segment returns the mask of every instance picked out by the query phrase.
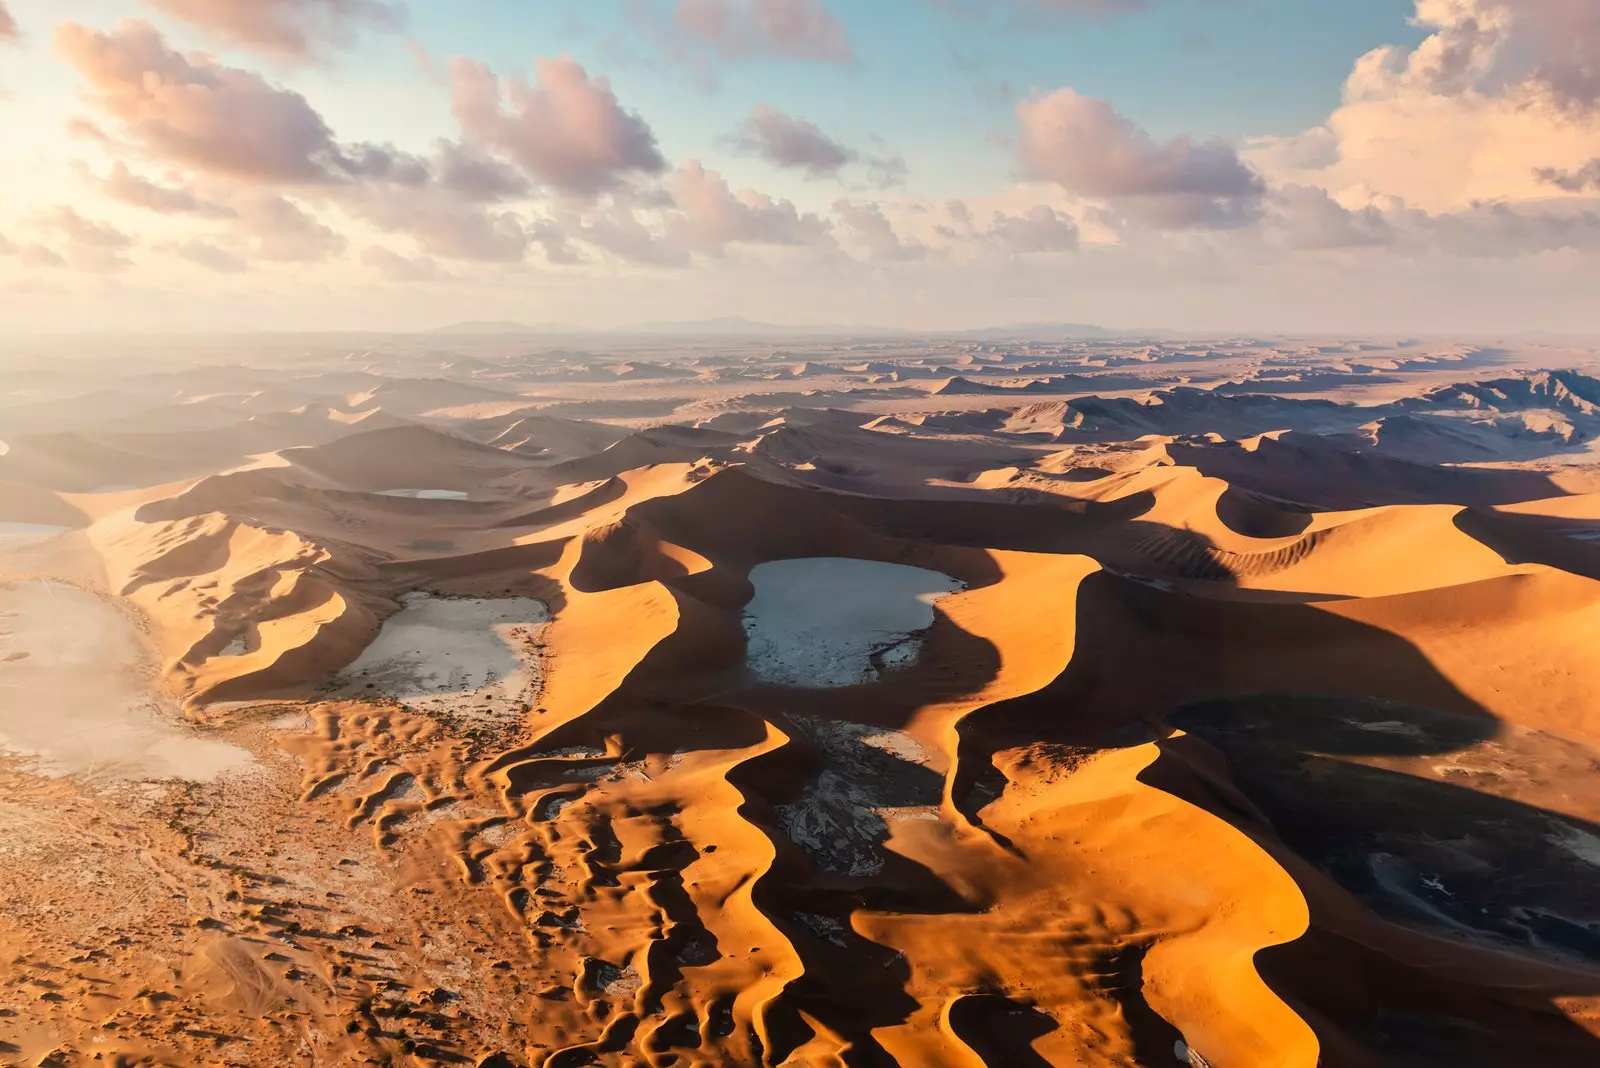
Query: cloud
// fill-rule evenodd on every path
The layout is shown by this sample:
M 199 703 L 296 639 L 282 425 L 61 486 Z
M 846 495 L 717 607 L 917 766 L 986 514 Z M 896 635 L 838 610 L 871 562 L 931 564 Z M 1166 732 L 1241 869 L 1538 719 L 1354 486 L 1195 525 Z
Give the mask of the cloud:
M 1528 201 L 1584 190 L 1567 188 L 1559 179 L 1566 175 L 1577 183 L 1600 141 L 1600 5 L 1583 0 L 1417 0 L 1414 23 L 1430 32 L 1415 48 L 1380 46 L 1356 60 L 1344 85 L 1342 105 L 1322 123 L 1294 139 L 1256 141 L 1245 152 L 1247 159 L 1275 182 L 1320 186 L 1349 208 L 1382 196 L 1398 197 L 1415 208 L 1439 214 L 1463 211 L 1478 203 Z
M 914 261 L 924 259 L 929 250 L 927 246 L 918 241 L 902 238 L 894 229 L 879 204 L 872 202 L 856 202 L 842 198 L 834 203 L 833 208 L 856 241 L 873 261 Z
M 1046 205 L 1036 205 L 1017 215 L 996 211 L 985 234 L 986 239 L 1008 252 L 1019 254 L 1075 251 L 1078 247 L 1080 235 L 1076 222 L 1070 217 Z
M 322 262 L 342 254 L 347 246 L 345 238 L 294 202 L 278 195 L 258 195 L 248 199 L 239 205 L 239 232 L 253 242 L 252 258 L 271 262 L 290 263 Z
M 625 205 L 613 204 L 581 221 L 578 232 L 585 242 L 608 253 L 625 262 L 643 265 L 681 267 L 692 262 L 688 252 L 645 225 L 632 208 Z
M 57 266 L 56 259 L 73 269 L 90 273 L 108 273 L 127 269 L 133 265 L 121 254 L 136 244 L 132 237 L 110 225 L 87 219 L 70 206 L 61 205 L 39 212 L 34 219 L 36 226 L 55 231 L 65 242 L 65 255 L 34 253 L 40 265 Z
M 679 0 L 673 18 L 679 33 L 726 59 L 773 56 L 846 65 L 852 63 L 852 48 L 844 28 L 820 0 Z
M 553 220 L 542 219 L 534 222 L 527 230 L 529 238 L 543 249 L 547 262 L 553 266 L 573 266 L 585 262 L 584 257 L 570 244 L 571 237 L 564 228 Z
M 513 167 L 454 142 L 441 141 L 436 154 L 435 164 L 438 186 L 469 201 L 489 203 L 525 196 L 531 191 L 528 183 Z
M 17 23 L 5 4 L 4 0 L 0 0 L 0 44 L 14 42 L 20 38 L 20 30 Z
M 92 179 L 99 190 L 113 200 L 160 214 L 186 214 L 221 218 L 232 217 L 235 213 L 230 209 L 203 199 L 186 187 L 161 185 L 131 172 L 127 165 L 119 161 L 114 166 L 109 177 Z
M 878 189 L 887 189 L 904 183 L 909 170 L 903 158 L 888 153 L 886 144 L 877 135 L 871 138 L 874 145 L 884 151 L 879 154 L 866 155 L 832 138 L 811 121 L 784 113 L 763 103 L 757 103 L 727 142 L 735 150 L 757 156 L 778 167 L 802 171 L 812 179 L 842 179 L 843 168 L 858 163 L 863 164 L 868 184 Z
M 1325 190 L 1312 186 L 1288 185 L 1272 193 L 1272 222 L 1285 244 L 1292 249 L 1319 250 L 1363 247 L 1388 244 L 1396 238 L 1393 228 L 1381 210 L 1374 205 L 1351 211 L 1335 201 Z
M 1551 167 L 1537 168 L 1534 172 L 1539 181 L 1571 193 L 1600 192 L 1600 157 L 1596 157 L 1576 169 L 1566 170 Z
M 145 0 L 151 6 L 165 14 L 190 23 L 234 45 L 271 54 L 302 58 L 327 45 L 349 45 L 362 25 L 394 30 L 404 24 L 404 4 L 371 0 Z
M 1463 211 L 1434 215 L 1415 213 L 1409 221 L 1421 237 L 1439 250 L 1452 255 L 1485 258 L 1504 258 L 1567 250 L 1585 253 L 1600 251 L 1600 216 L 1591 211 L 1520 211 L 1511 205 L 1497 203 L 1476 205 Z
M 87 247 L 117 250 L 127 249 L 134 244 L 133 238 L 108 224 L 94 222 L 83 217 L 73 208 L 62 205 L 41 213 L 39 220 L 41 225 L 57 230 L 72 244 Z
M 380 246 L 370 246 L 363 251 L 361 259 L 364 264 L 378 272 L 387 280 L 395 282 L 416 282 L 433 280 L 438 274 L 437 264 L 428 257 L 407 257 Z
M 187 57 L 170 48 L 155 27 L 140 20 L 125 20 L 109 35 L 68 21 L 56 29 L 56 48 L 91 86 L 100 109 L 122 124 L 126 135 L 149 154 L 207 172 L 260 181 L 306 183 L 329 181 L 340 153 L 324 120 L 300 94 L 273 86 L 258 75 L 222 65 L 206 56 Z
M 842 168 L 857 159 L 857 153 L 829 137 L 816 124 L 804 119 L 788 115 L 765 104 L 757 103 L 731 140 L 735 147 L 757 155 L 776 166 L 802 170 L 812 177 L 835 177 Z
M 617 185 L 625 176 L 659 174 L 667 169 L 650 126 L 635 113 L 623 110 L 605 77 L 591 79 L 582 66 L 570 57 L 535 60 L 536 85 L 519 78 L 500 80 L 487 65 L 460 58 L 451 62 L 451 94 L 455 116 L 468 139 L 508 155 L 530 176 L 561 193 L 590 196 Z
M 248 265 L 244 259 L 210 242 L 199 240 L 192 240 L 169 249 L 172 253 L 180 258 L 218 273 L 242 273 L 248 269 Z
M 1196 142 L 1185 136 L 1158 142 L 1116 111 L 1108 101 L 1083 96 L 1070 88 L 1018 102 L 1019 155 L 1029 176 L 1054 181 L 1075 195 L 1106 200 L 1131 217 L 1161 229 L 1228 228 L 1243 225 L 1255 217 L 1266 188 L 1258 175 L 1241 161 L 1234 149 L 1222 141 Z
M 818 241 L 826 237 L 826 227 L 816 215 L 801 215 L 790 201 L 778 200 L 746 188 L 735 194 L 721 174 L 706 169 L 698 160 L 689 160 L 679 169 L 668 186 L 679 211 L 669 217 L 668 233 L 687 247 L 715 253 L 732 244 L 803 245 Z

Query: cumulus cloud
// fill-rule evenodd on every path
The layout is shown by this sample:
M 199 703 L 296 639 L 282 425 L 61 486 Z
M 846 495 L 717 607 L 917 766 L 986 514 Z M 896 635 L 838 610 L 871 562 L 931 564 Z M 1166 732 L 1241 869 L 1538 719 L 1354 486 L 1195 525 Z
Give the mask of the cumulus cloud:
M 914 261 L 926 258 L 930 249 L 921 242 L 903 237 L 897 233 L 878 203 L 872 202 L 857 202 L 842 198 L 833 205 L 835 212 L 854 240 L 873 261 Z
M 1566 170 L 1551 167 L 1537 168 L 1535 174 L 1539 181 L 1571 193 L 1600 192 L 1600 158 L 1593 158 L 1580 167 Z
M 302 58 L 324 45 L 348 45 L 362 26 L 396 29 L 404 22 L 404 4 L 374 0 L 146 0 L 152 7 L 170 16 L 188 22 L 232 44 L 262 52 Z
M 386 145 L 339 143 L 322 116 L 301 94 L 272 84 L 257 73 L 227 66 L 206 55 L 178 53 L 149 22 L 126 20 L 109 34 L 67 21 L 57 28 L 57 48 L 88 84 L 92 100 L 104 114 L 117 122 L 133 148 L 148 156 L 199 173 L 253 184 L 304 187 L 372 183 L 421 188 L 435 179 L 434 166 L 441 170 L 441 179 L 467 195 L 485 199 L 520 191 L 520 181 L 507 169 L 449 142 L 441 143 L 435 162 Z M 91 122 L 79 126 L 109 141 Z
M 1245 151 L 1248 159 L 1276 182 L 1321 186 L 1349 208 L 1382 196 L 1399 197 L 1415 208 L 1438 214 L 1461 211 L 1481 202 L 1530 200 L 1583 191 L 1580 178 L 1600 143 L 1600 4 L 1581 0 L 1417 0 L 1415 23 L 1431 32 L 1413 49 L 1384 45 L 1357 59 L 1345 83 L 1343 104 L 1325 121 L 1296 139 L 1258 141 Z
M 232 217 L 235 213 L 227 207 L 205 200 L 187 187 L 180 185 L 163 185 L 134 173 L 121 161 L 115 163 L 109 176 L 94 179 L 95 186 L 109 198 L 125 204 L 161 214 L 193 215 L 219 218 Z
M 444 141 L 439 144 L 435 160 L 438 185 L 446 191 L 473 202 L 490 203 L 525 196 L 531 191 L 528 182 L 513 167 L 454 142 Z
M 1318 250 L 1365 247 L 1387 244 L 1395 238 L 1392 226 L 1381 210 L 1371 205 L 1353 211 L 1336 202 L 1325 190 L 1315 187 L 1290 184 L 1274 191 L 1272 197 L 1272 224 L 1287 246 L 1294 249 Z
M 132 264 L 121 254 L 135 245 L 133 237 L 108 224 L 87 219 L 71 207 L 62 205 L 40 212 L 35 221 L 39 227 L 55 231 L 65 243 L 65 255 L 40 255 L 41 265 L 56 266 L 57 259 L 77 270 L 96 273 L 106 273 L 127 269 Z
M 820 0 L 679 0 L 673 17 L 679 32 L 720 56 L 735 59 L 763 56 L 776 56 L 849 65 L 853 54 L 845 29 Z
M 1030 176 L 1053 181 L 1075 195 L 1108 201 L 1134 219 L 1161 228 L 1227 228 L 1243 225 L 1256 217 L 1266 187 L 1259 176 L 1241 161 L 1234 149 L 1222 141 L 1196 142 L 1186 136 L 1158 142 L 1114 109 L 1108 101 L 1083 96 L 1070 88 L 1020 101 L 1017 106 L 1019 129 L 1018 147 L 1023 166 Z
M 1474 88 L 1531 87 L 1568 106 L 1589 107 L 1600 102 L 1600 8 L 1590 0 L 1417 0 L 1414 23 L 1434 31 L 1411 53 L 1390 45 L 1375 50 L 1359 60 L 1349 86 L 1352 95 L 1385 97 L 1409 90 L 1424 90 L 1441 95 L 1455 95 Z
M 531 241 L 539 245 L 544 252 L 546 260 L 551 266 L 572 266 L 585 262 L 584 257 L 572 246 L 570 234 L 558 223 L 550 219 L 539 219 L 528 227 L 527 232 Z
M 995 211 L 984 237 L 1009 253 L 1022 254 L 1072 251 L 1078 249 L 1080 234 L 1076 222 L 1070 217 L 1046 205 L 1036 205 L 1016 215 Z
M 857 153 L 828 136 L 815 124 L 805 119 L 789 115 L 759 102 L 740 126 L 732 141 L 735 147 L 759 156 L 776 166 L 802 170 L 812 177 L 836 176 L 842 168 L 857 159 Z
M 107 224 L 95 222 L 84 218 L 73 208 L 62 205 L 43 212 L 40 217 L 41 224 L 58 231 L 72 243 L 88 247 L 120 250 L 131 247 L 134 242 L 130 236 Z
M 873 135 L 870 142 L 880 151 L 865 154 L 836 140 L 811 121 L 788 114 L 758 102 L 727 142 L 733 149 L 759 157 L 778 167 L 802 171 L 810 178 L 844 180 L 842 173 L 846 167 L 860 163 L 866 184 L 879 189 L 887 189 L 904 183 L 909 171 L 904 159 L 890 153 L 882 138 Z
M 676 243 L 667 239 L 642 222 L 633 208 L 626 205 L 613 204 L 581 221 L 578 232 L 583 241 L 610 254 L 623 262 L 648 266 L 681 267 L 691 262 L 691 255 Z
M 669 234 L 688 248 L 715 253 L 732 244 L 800 245 L 818 241 L 826 235 L 826 227 L 816 215 L 801 215 L 792 203 L 746 189 L 735 194 L 721 174 L 707 170 L 698 160 L 688 160 L 673 177 L 669 189 L 679 210 L 669 218 Z
M 261 195 L 248 198 L 239 207 L 239 232 L 253 242 L 249 253 L 253 259 L 282 263 L 304 263 L 325 261 L 343 253 L 346 247 L 345 238 L 293 201 L 277 195 Z
M 1476 205 L 1466 210 L 1435 215 L 1415 213 L 1409 221 L 1420 237 L 1441 251 L 1458 256 L 1503 258 L 1566 250 L 1588 253 L 1600 251 L 1600 215 L 1588 210 L 1542 211 L 1519 210 L 1507 203 Z
M 667 169 L 652 130 L 641 117 L 622 108 L 605 77 L 591 78 L 582 66 L 569 57 L 535 60 L 535 85 L 519 77 L 501 81 L 487 65 L 459 58 L 451 63 L 451 91 L 454 114 L 468 139 L 509 156 L 531 177 L 562 193 L 590 196 L 617 185 L 625 176 L 657 174 Z
M 125 20 L 109 34 L 68 21 L 57 28 L 56 47 L 88 83 L 101 110 L 122 124 L 126 136 L 149 154 L 207 172 L 274 182 L 326 182 L 340 154 L 323 119 L 300 94 L 273 86 L 257 74 L 222 65 L 206 56 L 186 56 L 170 48 L 156 28 L 140 20 Z

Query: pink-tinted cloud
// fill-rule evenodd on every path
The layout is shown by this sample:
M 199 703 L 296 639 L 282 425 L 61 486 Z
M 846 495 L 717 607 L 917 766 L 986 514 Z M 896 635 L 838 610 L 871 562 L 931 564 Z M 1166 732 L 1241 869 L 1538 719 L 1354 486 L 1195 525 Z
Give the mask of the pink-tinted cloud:
M 864 249 L 870 259 L 877 261 L 913 261 L 925 259 L 930 249 L 920 242 L 900 236 L 884 213 L 880 205 L 874 202 L 857 202 L 842 198 L 834 203 L 833 209 L 856 243 Z
M 1595 158 L 1578 168 L 1567 170 L 1556 168 L 1537 168 L 1534 173 L 1541 182 L 1571 193 L 1600 192 L 1600 158 Z
M 133 265 L 121 254 L 136 245 L 134 238 L 110 225 L 88 219 L 69 206 L 60 205 L 37 214 L 34 225 L 57 233 L 64 243 L 64 251 L 58 258 L 74 269 L 89 273 L 110 273 L 127 269 Z M 40 260 L 45 265 L 55 265 L 47 255 Z
M 130 236 L 107 224 L 95 222 L 84 217 L 71 207 L 61 205 L 43 212 L 39 217 L 40 224 L 60 232 L 69 242 L 86 247 L 121 250 L 131 247 L 135 243 Z
M 188 22 L 232 44 L 272 54 L 303 57 L 326 45 L 350 44 L 361 26 L 395 29 L 404 22 L 404 4 L 374 0 L 146 0 L 157 11 Z
M 592 78 L 576 60 L 566 57 L 536 60 L 534 85 L 519 77 L 501 81 L 487 65 L 458 58 L 451 64 L 451 88 L 454 113 L 468 139 L 510 157 L 532 178 L 562 193 L 588 196 L 615 186 L 627 176 L 658 174 L 667 169 L 650 126 L 635 113 L 623 109 L 605 77 Z
M 675 23 L 680 32 L 722 57 L 739 59 L 766 55 L 849 65 L 853 52 L 844 28 L 820 0 L 679 0 L 675 13 Z
M 1397 236 L 1388 218 L 1375 205 L 1352 211 L 1338 203 L 1325 190 L 1315 187 L 1291 184 L 1273 191 L 1271 223 L 1288 248 L 1303 250 L 1345 249 L 1390 244 Z
M 740 126 L 732 141 L 735 147 L 754 154 L 780 167 L 802 170 L 812 177 L 836 176 L 841 169 L 858 157 L 854 151 L 825 134 L 817 125 L 805 119 L 790 115 L 759 102 Z
M 6 6 L 4 0 L 0 0 L 0 44 L 16 41 L 20 36 L 20 30 L 13 16 Z
M 344 205 L 348 211 L 382 230 L 411 237 L 426 254 L 447 259 L 492 263 L 514 263 L 524 259 L 531 240 L 521 217 L 511 212 L 486 210 L 432 190 L 399 193 L 376 189 L 359 198 L 346 198 Z
M 67 21 L 56 29 L 56 47 L 86 81 L 100 110 L 120 123 L 127 137 L 150 155 L 210 173 L 268 182 L 309 183 L 328 181 L 340 153 L 323 118 L 300 94 L 274 86 L 256 74 L 222 65 L 207 56 L 186 56 L 169 47 L 156 28 L 140 20 L 125 20 L 110 34 Z
M 236 213 L 224 206 L 207 201 L 183 185 L 163 185 L 133 173 L 124 162 L 116 162 L 109 177 L 94 180 L 99 190 L 113 200 L 160 214 L 185 214 L 216 217 L 231 217 Z
M 747 189 L 735 193 L 720 174 L 706 169 L 698 160 L 688 160 L 673 177 L 669 187 L 679 212 L 670 220 L 669 233 L 688 248 L 715 253 L 732 244 L 801 245 L 818 241 L 826 237 L 826 226 L 814 215 L 801 215 L 792 203 Z
M 1225 228 L 1242 225 L 1255 217 L 1265 189 L 1261 179 L 1240 160 L 1234 149 L 1221 141 L 1195 142 L 1186 136 L 1158 142 L 1114 109 L 1109 102 L 1064 89 L 1018 102 L 1019 152 L 1023 167 L 1033 177 L 1054 181 L 1075 195 L 1107 200 L 1130 217 L 1159 228 Z
M 621 261 L 641 265 L 665 267 L 680 267 L 688 265 L 692 259 L 688 252 L 644 223 L 633 208 L 626 205 L 613 204 L 581 221 L 577 234 L 586 243 L 609 253 Z
M 347 246 L 345 238 L 296 203 L 281 196 L 263 195 L 250 198 L 239 206 L 240 234 L 252 242 L 251 259 L 281 263 L 304 263 L 325 261 L 342 254 Z
M 1006 251 L 1015 254 L 1066 252 L 1078 249 L 1080 236 L 1078 226 L 1072 218 L 1046 205 L 1036 205 L 1016 215 L 996 211 L 985 235 L 987 239 Z
M 1517 0 L 1507 4 L 1513 11 L 1517 24 L 1531 45 L 1534 55 L 1533 76 L 1563 101 L 1583 106 L 1600 105 L 1600 4 L 1590 0 Z

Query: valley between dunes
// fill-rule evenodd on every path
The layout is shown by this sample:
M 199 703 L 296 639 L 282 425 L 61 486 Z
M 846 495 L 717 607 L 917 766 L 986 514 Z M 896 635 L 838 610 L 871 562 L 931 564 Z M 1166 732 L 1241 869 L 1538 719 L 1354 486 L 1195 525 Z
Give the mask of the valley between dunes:
M 576 394 L 515 392 L 483 370 L 230 394 L 222 371 L 171 408 L 51 427 L 38 406 L 0 411 L 26 432 L 0 458 L 0 1064 L 75 1065 L 1590 1066 L 1600 1061 L 1600 480 L 1592 466 L 1535 462 L 1526 450 L 1553 418 L 1570 424 L 1546 452 L 1583 448 L 1600 385 L 1582 374 L 1456 403 L 1470 382 L 1348 415 L 1331 401 L 1213 391 L 936 410 L 869 392 L 840 407 L 790 396 L 669 406 L 691 415 L 639 417 L 639 400 L 690 388 L 599 390 L 596 411 L 553 415 Z

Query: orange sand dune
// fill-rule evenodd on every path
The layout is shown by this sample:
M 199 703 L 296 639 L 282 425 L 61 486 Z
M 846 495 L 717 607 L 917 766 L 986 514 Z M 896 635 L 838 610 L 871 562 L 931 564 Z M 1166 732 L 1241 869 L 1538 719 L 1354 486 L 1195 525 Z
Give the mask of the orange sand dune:
M 621 1066 L 1158 1066 L 1257 1068 L 1593 1065 L 1600 1056 L 1600 700 L 1600 515 L 1580 473 L 1410 463 L 1335 427 L 1339 406 L 1181 388 L 1145 404 L 1095 399 L 974 411 L 884 394 L 856 375 L 980 374 L 992 351 L 901 359 L 742 353 L 719 382 L 674 353 L 545 363 L 416 357 L 406 378 L 338 365 L 207 427 L 98 434 L 71 423 L 0 458 L 0 516 L 28 546 L 0 549 L 0 885 L 0 1061 L 24 1064 Z M 77 725 L 84 693 L 118 695 L 117 713 L 180 769 L 189 743 L 226 747 L 223 771 L 152 776 L 103 758 Z M 635 412 L 632 430 L 530 412 L 522 381 L 538 381 L 540 406 Z M 67 656 L 73 627 L 116 636 L 120 667 Z M 792 394 L 739 392 L 800 375 L 829 382 L 810 411 Z M 1479 392 L 1453 387 L 1394 409 L 1417 417 Z M 1567 403 L 1573 428 L 1594 414 L 1533 386 L 1528 404 Z M 650 422 L 697 395 L 694 418 Z M 217 372 L 217 397 L 249 377 Z

